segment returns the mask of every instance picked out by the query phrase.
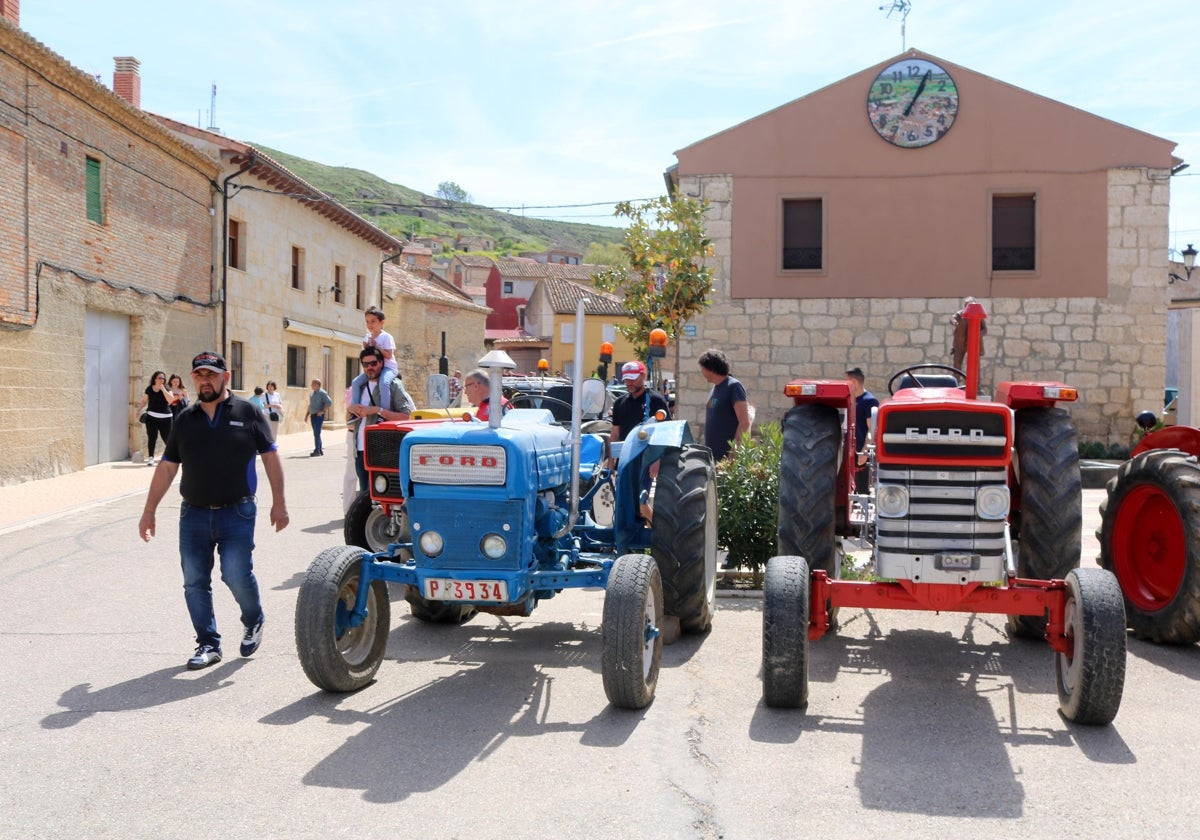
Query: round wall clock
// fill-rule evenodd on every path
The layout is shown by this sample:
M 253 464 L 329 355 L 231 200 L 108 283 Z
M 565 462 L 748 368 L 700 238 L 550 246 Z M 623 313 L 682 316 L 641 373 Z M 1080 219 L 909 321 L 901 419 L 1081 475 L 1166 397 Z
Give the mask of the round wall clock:
M 872 83 L 867 99 L 867 112 L 872 128 L 885 140 L 901 148 L 917 148 L 933 144 L 949 131 L 957 115 L 959 98 L 955 82 L 947 71 L 933 62 L 924 59 L 908 58 L 896 62 L 884 69 Z

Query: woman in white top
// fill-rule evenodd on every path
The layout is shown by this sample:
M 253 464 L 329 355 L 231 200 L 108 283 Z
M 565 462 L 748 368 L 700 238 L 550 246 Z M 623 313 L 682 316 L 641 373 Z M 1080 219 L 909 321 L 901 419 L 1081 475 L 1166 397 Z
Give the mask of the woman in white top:
M 281 395 L 277 391 L 277 383 L 272 380 L 266 383 L 265 401 L 267 414 L 271 430 L 272 439 L 276 440 L 278 436 L 278 431 L 283 412 Z

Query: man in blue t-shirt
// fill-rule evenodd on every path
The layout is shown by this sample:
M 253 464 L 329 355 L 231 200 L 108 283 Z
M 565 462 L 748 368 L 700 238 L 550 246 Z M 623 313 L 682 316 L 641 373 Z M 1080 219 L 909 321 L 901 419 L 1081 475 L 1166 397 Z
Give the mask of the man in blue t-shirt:
M 716 349 L 708 349 L 699 359 L 702 377 L 713 386 L 706 404 L 705 443 L 713 452 L 714 463 L 720 461 L 730 453 L 743 433 L 749 432 L 751 426 L 750 409 L 745 389 L 742 383 L 729 375 L 729 364 L 724 353 Z
M 873 394 L 865 389 L 865 376 L 861 368 L 855 367 L 846 371 L 846 379 L 855 398 L 855 450 L 857 454 L 855 477 L 855 493 L 869 493 L 867 462 L 865 447 L 869 435 L 873 439 L 873 426 L 872 409 L 879 407 L 879 401 Z

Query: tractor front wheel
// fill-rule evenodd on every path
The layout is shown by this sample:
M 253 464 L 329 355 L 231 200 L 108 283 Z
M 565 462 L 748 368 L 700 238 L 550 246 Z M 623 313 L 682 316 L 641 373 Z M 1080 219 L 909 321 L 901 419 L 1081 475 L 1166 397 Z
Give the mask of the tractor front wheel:
M 1016 414 L 1016 451 L 1020 497 L 1019 524 L 1015 533 L 1018 577 L 1042 580 L 1064 579 L 1071 570 L 1079 566 L 1082 528 L 1082 490 L 1076 431 L 1069 414 L 1062 409 L 1039 407 L 1019 410 Z M 1010 631 L 1017 637 L 1043 639 L 1047 620 L 1044 616 L 1009 616 L 1007 620 Z
M 1150 450 L 1125 463 L 1107 486 L 1107 497 L 1100 507 L 1101 525 L 1096 534 L 1100 544 L 1099 565 L 1115 574 L 1124 598 L 1126 621 L 1138 638 L 1169 644 L 1190 644 L 1200 639 L 1200 465 L 1196 457 L 1177 450 Z
M 798 708 L 806 706 L 808 701 L 808 671 L 810 603 L 811 582 L 809 568 L 804 558 L 796 556 L 776 556 L 768 561 L 764 578 L 763 630 L 763 656 L 762 673 L 764 702 L 771 707 Z
M 371 682 L 383 659 L 390 627 L 390 603 L 385 582 L 377 579 L 371 582 L 366 604 L 366 616 L 358 626 L 351 626 L 350 619 L 357 600 L 363 559 L 367 554 L 362 548 L 354 546 L 337 546 L 323 551 L 313 560 L 298 593 L 295 617 L 295 635 L 298 656 L 303 670 L 313 684 L 326 691 L 341 692 L 355 691 Z
M 711 628 L 715 604 L 718 526 L 715 473 L 711 453 L 707 448 L 695 445 L 668 452 L 661 459 L 655 492 L 651 552 L 659 566 L 663 584 L 664 612 L 679 617 L 681 630 L 688 633 L 702 633 Z
M 611 568 L 603 607 L 601 640 L 602 648 L 601 664 L 604 689 L 608 700 L 616 707 L 629 709 L 643 709 L 654 700 L 662 650 L 663 592 L 658 566 L 650 555 L 630 554 L 619 557 Z
M 1071 722 L 1089 725 L 1107 725 L 1115 718 L 1121 702 L 1126 668 L 1126 642 L 1125 621 L 1119 585 L 1113 575 L 1102 569 L 1082 568 L 1073 570 L 1066 577 L 1067 590 L 1064 614 L 1064 629 L 1070 643 L 1071 654 L 1055 653 L 1055 673 L 1061 713 Z

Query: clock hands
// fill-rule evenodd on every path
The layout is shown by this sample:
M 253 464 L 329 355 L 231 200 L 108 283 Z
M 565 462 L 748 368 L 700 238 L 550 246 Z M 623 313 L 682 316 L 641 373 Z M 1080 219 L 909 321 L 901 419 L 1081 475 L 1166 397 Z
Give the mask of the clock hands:
M 903 113 L 905 117 L 909 116 L 917 100 L 919 99 L 932 75 L 932 70 L 927 70 L 922 79 L 914 95 Z

